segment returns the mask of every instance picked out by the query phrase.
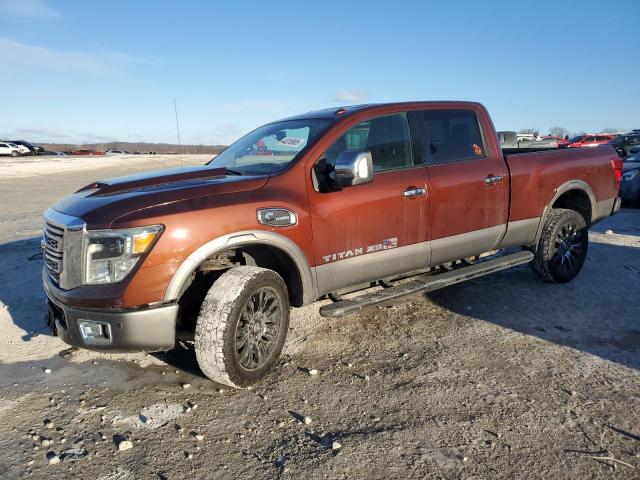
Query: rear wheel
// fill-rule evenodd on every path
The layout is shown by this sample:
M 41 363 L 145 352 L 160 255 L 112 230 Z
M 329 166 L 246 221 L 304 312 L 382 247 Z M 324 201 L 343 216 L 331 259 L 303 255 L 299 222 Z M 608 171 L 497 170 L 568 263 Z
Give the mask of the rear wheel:
M 548 215 L 531 265 L 534 271 L 544 280 L 550 282 L 567 282 L 573 279 L 580 271 L 586 258 L 588 247 L 588 231 L 585 219 L 576 211 L 565 209 L 552 209 Z
M 289 301 L 286 286 L 282 278 L 274 271 L 262 268 L 249 266 L 240 266 L 226 272 L 212 285 L 203 302 L 196 325 L 195 342 L 195 349 L 198 362 L 203 372 L 213 381 L 238 388 L 249 386 L 265 376 L 275 365 L 282 350 L 288 329 L 289 313 Z

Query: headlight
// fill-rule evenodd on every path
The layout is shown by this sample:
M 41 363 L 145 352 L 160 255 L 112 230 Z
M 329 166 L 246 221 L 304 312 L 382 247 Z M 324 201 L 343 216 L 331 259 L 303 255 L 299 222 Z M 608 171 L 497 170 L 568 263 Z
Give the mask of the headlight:
M 622 178 L 625 180 L 629 181 L 633 179 L 638 174 L 638 170 L 632 170 L 632 171 L 624 173 L 623 172 Z
M 147 252 L 162 229 L 161 224 L 143 227 L 117 230 L 99 230 L 86 232 L 84 242 L 84 284 L 108 284 L 120 282 L 132 269 L 143 254 Z

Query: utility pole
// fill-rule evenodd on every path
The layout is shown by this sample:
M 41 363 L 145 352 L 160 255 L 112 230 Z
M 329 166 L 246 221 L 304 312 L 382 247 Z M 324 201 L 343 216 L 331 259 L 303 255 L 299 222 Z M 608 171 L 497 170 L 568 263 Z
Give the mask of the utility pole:
M 177 107 L 177 102 L 175 98 L 174 99 L 174 106 L 176 125 L 177 135 L 178 139 L 179 151 L 181 167 L 181 169 L 183 165 L 182 160 L 182 153 L 181 142 L 179 125 Z

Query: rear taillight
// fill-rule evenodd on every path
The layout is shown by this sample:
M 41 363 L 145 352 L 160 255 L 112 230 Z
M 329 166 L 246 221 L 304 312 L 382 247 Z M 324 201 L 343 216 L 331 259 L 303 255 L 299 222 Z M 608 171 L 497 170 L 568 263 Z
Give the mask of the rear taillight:
M 614 157 L 610 159 L 610 164 L 614 174 L 616 184 L 616 188 L 619 189 L 621 181 L 623 166 L 623 160 L 618 157 Z

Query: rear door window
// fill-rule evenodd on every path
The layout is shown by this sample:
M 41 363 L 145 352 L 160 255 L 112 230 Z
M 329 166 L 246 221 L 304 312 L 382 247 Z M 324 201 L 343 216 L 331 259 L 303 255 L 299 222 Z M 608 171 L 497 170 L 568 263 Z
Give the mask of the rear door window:
M 481 158 L 486 156 L 485 146 L 476 115 L 474 111 L 461 109 L 453 109 L 451 110 L 427 110 L 419 113 L 419 119 L 422 119 L 426 137 L 426 153 L 431 163 L 444 163 Z

